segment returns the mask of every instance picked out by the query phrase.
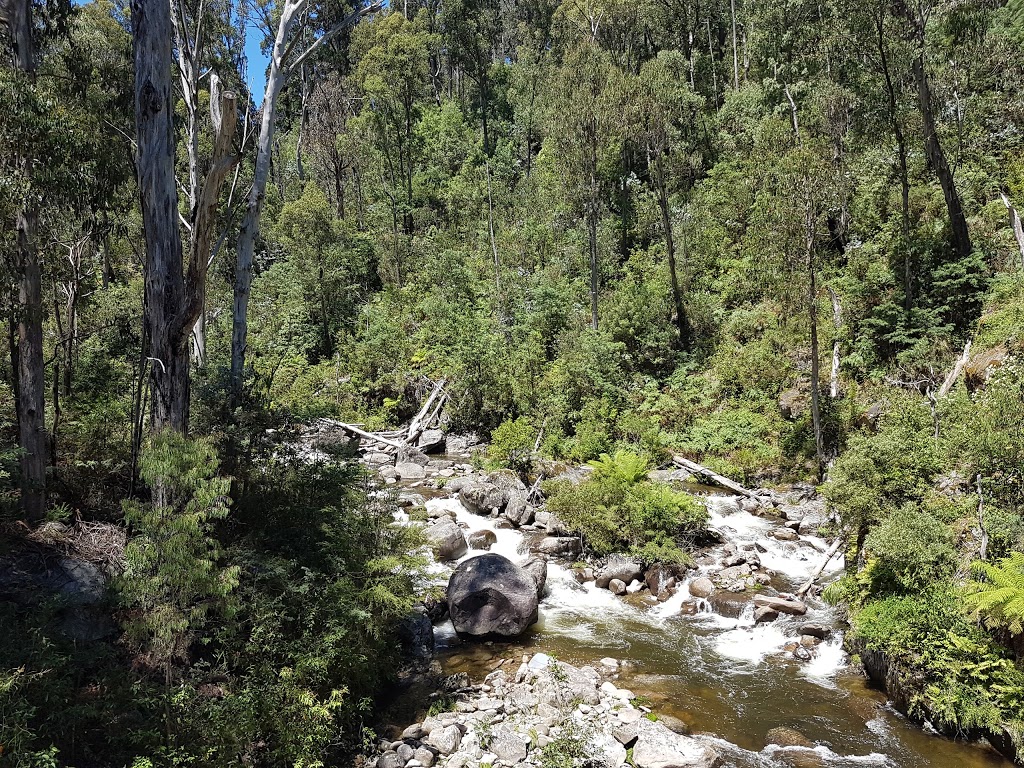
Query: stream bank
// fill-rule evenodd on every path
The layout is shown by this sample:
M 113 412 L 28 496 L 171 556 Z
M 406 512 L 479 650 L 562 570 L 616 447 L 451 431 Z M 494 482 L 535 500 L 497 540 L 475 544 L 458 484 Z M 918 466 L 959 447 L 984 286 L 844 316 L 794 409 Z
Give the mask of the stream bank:
M 614 659 L 618 665 L 610 682 L 633 692 L 658 717 L 678 724 L 720 755 L 722 766 L 753 768 L 795 765 L 1004 768 L 1012 765 L 986 745 L 940 739 L 908 722 L 868 683 L 843 652 L 843 626 L 836 612 L 811 593 L 804 615 L 781 615 L 769 623 L 757 622 L 755 598 L 769 593 L 792 594 L 820 565 L 827 544 L 815 536 L 816 522 L 786 519 L 794 513 L 764 518 L 745 509 L 739 499 L 698 488 L 708 501 L 712 529 L 721 535 L 721 543 L 699 555 L 696 568 L 680 575 L 674 592 L 661 600 L 638 578 L 621 598 L 570 564 L 573 557 L 549 559 L 546 589 L 540 603 L 538 622 L 517 640 L 466 641 L 458 636 L 449 621 L 441 619 L 433 626 L 435 668 L 459 683 L 453 706 L 467 708 L 493 670 L 519 668 L 525 654 L 543 653 L 578 668 L 602 669 L 601 660 Z M 502 514 L 479 515 L 460 500 L 461 490 L 486 479 L 460 456 L 430 459 L 421 478 L 404 478 L 385 469 L 413 517 L 454 523 L 469 539 L 490 542 L 489 550 L 521 563 L 544 540 L 569 537 L 540 509 L 517 527 Z M 393 751 L 406 725 L 424 720 L 430 701 L 420 689 L 403 707 L 383 751 Z M 435 565 L 437 583 L 444 583 L 455 565 L 484 551 L 468 549 L 449 562 Z M 804 746 L 775 744 L 779 728 L 797 731 Z M 838 559 L 827 567 L 825 576 L 838 574 L 842 564 Z M 808 624 L 821 629 L 814 641 L 806 639 Z M 541 755 L 536 750 L 521 762 L 536 763 Z M 482 754 L 464 765 L 485 765 Z M 701 581 L 710 580 L 714 591 L 707 594 Z M 438 766 L 449 758 L 436 754 Z

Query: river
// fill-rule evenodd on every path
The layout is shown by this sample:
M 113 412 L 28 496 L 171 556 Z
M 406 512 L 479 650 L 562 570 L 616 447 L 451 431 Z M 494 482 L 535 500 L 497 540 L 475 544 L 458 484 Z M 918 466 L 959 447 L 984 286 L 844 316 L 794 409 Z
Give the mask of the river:
M 888 706 L 884 695 L 870 687 L 861 674 L 852 669 L 842 647 L 841 625 L 834 610 L 815 598 L 808 601 L 808 615 L 755 626 L 750 604 L 721 605 L 698 600 L 699 612 L 687 616 L 680 609 L 691 598 L 685 585 L 665 603 L 658 603 L 646 592 L 619 597 L 590 583 L 580 585 L 570 570 L 552 561 L 537 624 L 515 643 L 460 641 L 449 621 L 435 626 L 436 655 L 447 674 L 466 673 L 476 683 L 503 658 L 517 661 L 523 653 L 544 652 L 576 665 L 592 664 L 611 656 L 623 664 L 617 684 L 647 698 L 656 711 L 682 719 L 693 733 L 712 741 L 723 756 L 725 768 L 777 768 L 787 766 L 881 766 L 893 768 L 1011 768 L 1012 764 L 986 745 L 951 741 L 910 723 Z M 797 542 L 781 542 L 768 535 L 778 523 L 741 511 L 730 497 L 712 495 L 707 498 L 711 526 L 740 549 L 756 544 L 762 564 L 776 573 L 772 585 L 781 591 L 794 589 L 821 565 L 826 542 L 805 535 Z M 519 563 L 529 548 L 528 534 L 494 525 L 495 520 L 470 513 L 454 498 L 433 498 L 426 506 L 448 508 L 468 531 L 492 530 L 498 541 L 490 549 Z M 831 637 L 816 648 L 811 661 L 799 661 L 783 648 L 808 621 L 837 627 Z M 765 746 L 769 729 L 793 727 L 818 746 L 813 750 Z M 826 567 L 824 579 L 838 575 L 843 563 L 839 557 Z M 450 566 L 438 564 L 434 575 L 445 582 Z M 700 568 L 687 574 L 687 582 L 703 574 Z M 471 550 L 463 559 L 481 554 Z

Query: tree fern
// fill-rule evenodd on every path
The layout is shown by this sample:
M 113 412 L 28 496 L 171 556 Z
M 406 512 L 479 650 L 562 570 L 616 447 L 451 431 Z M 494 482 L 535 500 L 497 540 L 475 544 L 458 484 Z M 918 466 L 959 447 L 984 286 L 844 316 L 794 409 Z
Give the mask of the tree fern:
M 618 450 L 612 455 L 603 452 L 598 459 L 587 463 L 594 468 L 596 477 L 611 479 L 630 485 L 636 484 L 646 477 L 650 464 L 649 458 L 645 455 L 637 454 L 627 450 Z
M 989 628 L 1004 628 L 1015 635 L 1024 634 L 1024 553 L 1014 552 L 997 563 L 977 562 L 973 564 L 972 571 L 981 581 L 974 581 L 969 584 L 970 593 L 967 598 L 968 605 L 973 609 L 975 615 L 981 618 Z

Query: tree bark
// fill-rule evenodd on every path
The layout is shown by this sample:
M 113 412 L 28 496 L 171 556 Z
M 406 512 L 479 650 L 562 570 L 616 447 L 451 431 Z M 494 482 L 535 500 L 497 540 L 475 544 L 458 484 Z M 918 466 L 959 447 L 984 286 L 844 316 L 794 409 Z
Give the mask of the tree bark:
M 942 189 L 950 221 L 952 245 L 958 258 L 963 259 L 971 254 L 972 248 L 967 221 L 953 175 L 938 135 L 930 85 L 925 65 L 926 39 L 925 21 L 908 6 L 905 0 L 896 0 L 895 8 L 908 24 L 917 47 L 917 55 L 912 64 L 912 72 L 917 88 L 918 105 L 922 120 L 923 143 L 928 164 L 935 173 Z
M 918 88 L 918 97 L 922 120 L 925 150 L 929 165 L 937 175 L 944 197 L 950 219 L 952 242 L 957 257 L 962 259 L 971 255 L 972 247 L 967 222 L 953 176 L 937 133 L 936 123 L 932 106 L 931 92 L 922 54 L 914 62 L 913 69 Z
M 21 507 L 28 522 L 39 522 L 45 513 L 46 497 L 47 434 L 45 420 L 45 374 L 43 348 L 43 317 L 42 280 L 36 235 L 38 214 L 30 192 L 16 218 L 16 254 L 19 310 L 17 330 L 18 348 L 16 371 L 17 410 L 19 430 Z M 7 24 L 10 30 L 15 64 L 29 88 L 35 81 L 36 65 L 32 34 L 31 3 L 27 0 L 12 0 L 5 9 Z M 29 149 L 18 160 L 25 181 L 31 183 L 32 159 Z
M 18 325 L 18 399 L 19 433 L 21 452 L 21 498 L 23 511 L 28 521 L 37 522 L 43 518 L 46 506 L 47 434 L 45 420 L 45 376 L 43 346 L 43 321 L 42 280 L 35 235 L 37 216 L 34 206 L 29 205 L 18 214 L 17 233 L 19 269 L 19 295 L 20 313 Z
M 1021 255 L 1021 266 L 1024 270 L 1024 230 L 1019 213 L 1009 198 L 1005 193 L 1000 192 L 1000 196 L 1008 212 L 1010 225 L 1013 232 L 1019 250 Z
M 881 2 L 875 20 L 877 32 L 877 44 L 887 92 L 889 116 L 897 145 L 901 186 L 901 223 L 904 275 L 905 311 L 909 312 L 913 305 L 913 275 L 910 245 L 910 221 L 909 198 L 910 190 L 906 139 L 899 116 L 898 101 L 887 53 L 884 24 L 885 4 Z
M 131 0 L 135 78 L 135 96 L 138 180 L 146 248 L 145 291 L 146 302 L 145 323 L 150 345 L 149 372 L 152 401 L 150 424 L 155 432 L 167 427 L 183 433 L 186 429 L 188 414 L 188 368 L 187 337 L 180 332 L 180 318 L 185 296 L 185 282 L 182 267 L 182 247 L 178 219 L 178 200 L 175 173 L 175 138 L 173 124 L 174 105 L 171 78 L 173 28 L 169 3 Z
M 676 323 L 681 345 L 685 351 L 690 351 L 690 330 L 678 277 L 677 263 L 667 188 L 663 170 L 660 160 L 653 161 L 658 189 L 658 198 L 662 221 L 674 305 L 676 312 Z
M 808 274 L 808 286 L 807 305 L 810 330 L 811 356 L 811 376 L 810 387 L 812 411 L 812 427 L 814 435 L 816 456 L 820 473 L 825 464 L 825 451 L 821 418 L 820 397 L 820 351 L 818 335 L 817 279 L 815 256 L 816 232 L 815 210 L 812 197 L 815 193 L 808 183 L 804 191 L 805 197 L 805 264 Z
M 839 380 L 840 368 L 840 341 L 839 336 L 843 325 L 841 304 L 838 294 L 830 286 L 828 289 L 833 309 L 833 321 L 835 332 L 835 337 L 833 341 L 832 362 L 830 380 L 830 396 L 833 401 L 840 397 L 840 384 Z

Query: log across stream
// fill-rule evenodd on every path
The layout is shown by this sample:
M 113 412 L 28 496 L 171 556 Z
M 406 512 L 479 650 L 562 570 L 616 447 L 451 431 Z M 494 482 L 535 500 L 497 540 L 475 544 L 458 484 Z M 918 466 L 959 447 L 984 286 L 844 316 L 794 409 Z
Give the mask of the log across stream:
M 770 768 L 782 766 L 887 766 L 893 768 L 1008 768 L 1012 764 L 984 745 L 952 742 L 911 724 L 887 706 L 884 694 L 871 689 L 842 651 L 842 625 L 832 609 L 812 597 L 805 617 L 783 617 L 774 623 L 754 625 L 752 604 L 738 599 L 734 605 L 699 601 L 698 611 L 688 616 L 682 608 L 693 601 L 686 584 L 667 602 L 658 603 L 646 592 L 619 597 L 590 583 L 580 585 L 567 567 L 551 562 L 538 623 L 516 642 L 466 642 L 457 637 L 449 621 L 435 626 L 436 657 L 448 674 L 466 673 L 476 683 L 505 659 L 507 666 L 518 666 L 524 654 L 544 652 L 575 665 L 594 664 L 609 656 L 622 663 L 617 683 L 649 699 L 654 710 L 683 720 L 693 733 L 713 743 L 727 765 L 736 768 Z M 812 536 L 799 536 L 803 546 L 786 546 L 769 535 L 780 524 L 742 511 L 730 496 L 708 496 L 712 527 L 736 547 L 756 543 L 763 563 L 774 571 L 780 587 L 794 591 L 819 568 L 828 543 Z M 470 513 L 454 498 L 433 498 L 426 504 L 451 510 L 467 533 L 490 529 L 498 540 L 490 550 L 520 562 L 526 555 L 529 534 L 496 525 L 495 520 Z M 817 647 L 811 661 L 798 661 L 786 649 L 806 621 L 836 627 L 829 639 Z M 765 746 L 769 730 L 781 727 L 794 728 L 816 745 L 813 750 Z M 823 582 L 835 577 L 843 565 L 838 557 L 824 569 Z M 453 564 L 436 564 L 437 579 L 445 580 Z M 702 575 L 699 568 L 685 576 L 686 583 Z M 465 558 L 482 554 L 471 550 Z

